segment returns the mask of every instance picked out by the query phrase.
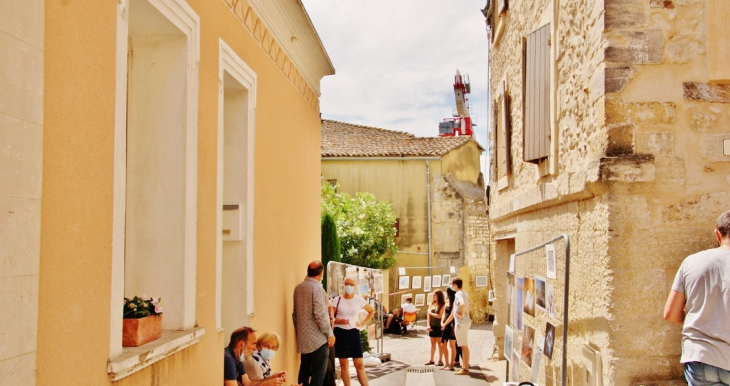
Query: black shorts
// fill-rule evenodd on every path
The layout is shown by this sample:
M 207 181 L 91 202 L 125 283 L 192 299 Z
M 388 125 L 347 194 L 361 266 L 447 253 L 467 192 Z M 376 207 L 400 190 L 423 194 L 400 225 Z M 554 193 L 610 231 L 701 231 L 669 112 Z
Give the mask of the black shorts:
M 336 327 L 333 330 L 335 337 L 335 354 L 336 358 L 363 358 L 362 346 L 360 336 L 360 331 L 357 329 L 344 329 Z
M 440 325 L 436 326 L 431 326 L 431 332 L 430 330 L 428 334 L 430 336 L 428 337 L 439 338 L 442 336 L 442 332 L 441 327 Z

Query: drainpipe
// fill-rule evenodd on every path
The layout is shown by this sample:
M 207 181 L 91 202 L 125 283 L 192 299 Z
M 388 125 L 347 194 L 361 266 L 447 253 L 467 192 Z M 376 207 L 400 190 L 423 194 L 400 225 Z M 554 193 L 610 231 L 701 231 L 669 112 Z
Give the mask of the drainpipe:
M 427 224 L 428 226 L 427 231 L 428 237 L 428 258 L 429 276 L 433 275 L 431 269 L 432 265 L 432 250 L 431 239 L 432 235 L 431 216 L 431 205 L 430 182 L 430 169 L 428 160 L 425 160 L 426 172 L 426 184 L 427 190 L 426 194 L 427 202 Z

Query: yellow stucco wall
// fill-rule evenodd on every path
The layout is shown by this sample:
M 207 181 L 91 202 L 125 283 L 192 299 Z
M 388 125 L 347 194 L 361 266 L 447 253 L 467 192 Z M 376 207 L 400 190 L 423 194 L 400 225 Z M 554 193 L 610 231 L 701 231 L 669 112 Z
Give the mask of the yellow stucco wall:
M 476 142 L 469 142 L 464 145 L 446 154 L 442 157 L 443 165 L 442 175 L 446 175 L 450 174 L 460 181 L 470 182 L 476 184 L 481 171 L 479 161 L 482 151 Z
M 391 203 L 395 216 L 400 219 L 400 227 L 403 237 L 399 237 L 397 241 L 400 251 L 421 252 L 427 252 L 426 209 L 427 202 L 426 187 L 427 182 L 426 171 L 426 160 L 421 159 L 407 160 L 378 160 L 374 158 L 369 160 L 323 160 L 321 164 L 322 176 L 325 180 L 336 180 L 340 187 L 338 191 L 353 195 L 358 192 L 368 192 L 373 194 L 377 200 Z M 431 176 L 440 174 L 441 160 L 428 160 Z
M 110 315 L 115 78 L 116 2 L 47 2 L 46 7 L 45 118 L 44 143 L 37 374 L 37 385 L 111 384 L 108 374 Z M 230 331 L 217 333 L 215 315 L 216 174 L 219 50 L 220 37 L 258 74 L 255 146 L 255 200 L 254 255 L 256 315 L 250 321 L 256 330 L 277 332 L 285 339 L 272 367 L 287 371 L 294 382 L 298 363 L 291 319 L 291 296 L 294 286 L 303 279 L 307 262 L 319 258 L 319 164 L 320 122 L 317 113 L 222 1 L 192 0 L 187 2 L 200 18 L 197 233 L 197 325 L 207 330 L 199 343 L 119 381 L 118 385 L 220 385 L 222 380 L 222 348 L 229 340 Z

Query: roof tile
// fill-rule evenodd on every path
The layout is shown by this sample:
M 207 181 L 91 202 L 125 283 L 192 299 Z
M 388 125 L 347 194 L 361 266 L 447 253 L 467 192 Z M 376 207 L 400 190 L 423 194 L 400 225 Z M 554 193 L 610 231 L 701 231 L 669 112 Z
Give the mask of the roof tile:
M 448 137 L 417 137 L 409 133 L 359 125 L 330 120 L 323 120 L 321 134 L 321 157 L 405 157 L 428 156 L 441 156 L 467 143 L 475 140 L 471 136 Z M 478 148 L 484 149 L 477 143 Z

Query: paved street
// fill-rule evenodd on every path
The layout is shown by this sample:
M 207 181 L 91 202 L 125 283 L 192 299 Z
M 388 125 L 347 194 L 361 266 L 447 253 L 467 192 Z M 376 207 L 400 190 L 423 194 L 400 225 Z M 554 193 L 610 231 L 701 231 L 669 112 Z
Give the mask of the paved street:
M 471 352 L 471 374 L 467 376 L 455 376 L 453 372 L 440 370 L 438 366 L 424 366 L 430 356 L 430 342 L 425 327 L 419 326 L 417 335 L 412 334 L 401 336 L 386 334 L 384 338 L 384 352 L 391 354 L 391 360 L 379 366 L 366 368 L 371 386 L 413 386 L 452 385 L 473 386 L 502 385 L 505 379 L 505 361 L 496 361 L 491 359 L 494 340 L 491 323 L 484 323 L 472 325 L 469 336 Z M 351 366 L 352 386 L 359 385 L 356 379 L 354 371 Z M 376 342 L 371 340 L 371 346 L 375 352 Z

